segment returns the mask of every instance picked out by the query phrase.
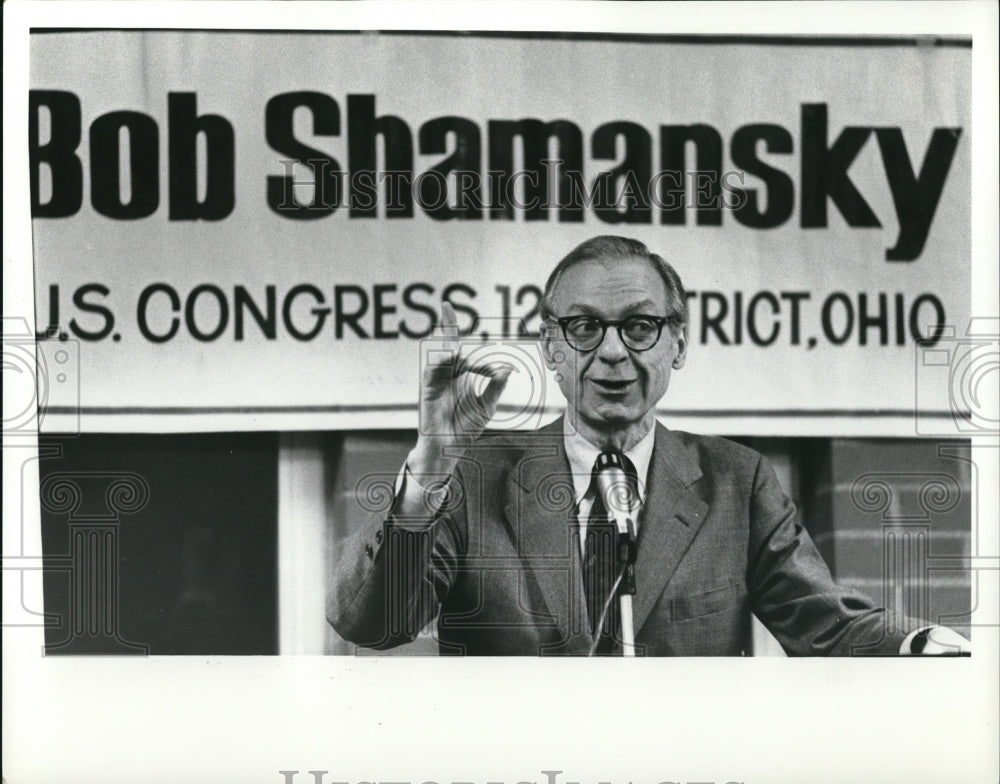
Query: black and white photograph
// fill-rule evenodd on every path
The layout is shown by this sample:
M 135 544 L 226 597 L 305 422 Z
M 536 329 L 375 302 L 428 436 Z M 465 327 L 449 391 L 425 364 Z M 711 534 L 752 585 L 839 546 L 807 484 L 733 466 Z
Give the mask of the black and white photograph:
M 989 3 L 271 2 L 33 2 L 4 5 L 4 779 L 11 782 L 109 781 L 659 783 L 997 780 L 1000 529 L 1000 266 L 998 262 L 997 5 Z

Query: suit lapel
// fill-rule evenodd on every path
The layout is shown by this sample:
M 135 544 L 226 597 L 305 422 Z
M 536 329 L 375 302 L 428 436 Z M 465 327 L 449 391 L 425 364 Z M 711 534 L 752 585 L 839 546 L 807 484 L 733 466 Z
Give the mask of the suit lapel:
M 636 568 L 636 595 L 634 601 L 634 624 L 637 635 L 664 589 L 690 546 L 706 516 L 709 506 L 688 488 L 702 475 L 694 455 L 685 447 L 678 437 L 657 422 L 654 449 L 648 479 L 648 489 L 642 513 Z
M 586 621 L 586 607 L 574 536 L 574 488 L 562 436 L 562 417 L 533 434 L 511 474 L 506 493 L 504 512 L 521 556 L 525 559 L 540 589 L 548 609 L 562 633 L 563 641 L 553 653 L 587 652 L 590 641 Z
M 549 612 L 562 632 L 563 641 L 553 653 L 586 653 L 590 646 L 586 604 L 573 533 L 574 489 L 562 437 L 562 417 L 533 434 L 512 470 L 505 492 L 504 513 L 512 534 L 539 587 Z M 639 537 L 636 570 L 637 592 L 634 601 L 634 624 L 637 635 L 705 520 L 709 506 L 689 488 L 702 476 L 697 460 L 677 436 L 658 423 Z

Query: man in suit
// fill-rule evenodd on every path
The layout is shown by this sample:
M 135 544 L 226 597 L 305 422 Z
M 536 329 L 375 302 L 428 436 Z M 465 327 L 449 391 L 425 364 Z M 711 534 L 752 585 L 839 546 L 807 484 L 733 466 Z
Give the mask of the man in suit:
M 750 612 L 758 616 L 791 655 L 848 655 L 865 653 L 958 652 L 967 642 L 952 631 L 889 615 L 861 594 L 836 585 L 764 457 L 727 440 L 668 430 L 655 419 L 655 406 L 667 391 L 671 372 L 682 368 L 688 351 L 686 294 L 672 266 L 638 242 L 620 237 L 596 237 L 575 248 L 551 272 L 542 301 L 542 352 L 567 401 L 566 415 L 533 433 L 484 433 L 511 372 L 510 366 L 470 365 L 460 354 L 454 310 L 446 303 L 442 323 L 452 334 L 440 359 L 426 367 L 421 387 L 421 435 L 403 467 L 389 514 L 378 514 L 341 545 L 327 619 L 342 636 L 365 647 L 387 648 L 412 639 L 434 617 L 442 654 L 620 654 L 633 640 L 624 638 L 620 596 L 629 590 L 628 557 L 605 527 L 610 499 L 602 494 L 595 467 L 612 462 L 622 470 L 625 510 L 635 527 L 632 614 L 635 652 L 640 655 L 740 655 L 750 650 Z

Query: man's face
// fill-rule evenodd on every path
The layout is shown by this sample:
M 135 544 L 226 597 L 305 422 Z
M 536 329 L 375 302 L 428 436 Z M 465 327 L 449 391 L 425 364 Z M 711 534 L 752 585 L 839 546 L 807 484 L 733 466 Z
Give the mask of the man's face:
M 543 345 L 547 366 L 553 371 L 579 427 L 590 436 L 614 433 L 640 437 L 652 426 L 655 406 L 667 390 L 671 369 L 683 367 L 687 345 L 686 331 L 676 337 L 667 323 L 656 345 L 645 351 L 631 350 L 623 344 L 616 329 L 609 326 L 601 344 L 590 351 L 579 352 L 568 345 L 560 329 L 547 330 Z M 553 308 L 555 317 L 587 315 L 607 320 L 620 320 L 632 315 L 668 316 L 666 285 L 651 263 L 641 258 L 577 262 L 563 273 L 554 291 Z

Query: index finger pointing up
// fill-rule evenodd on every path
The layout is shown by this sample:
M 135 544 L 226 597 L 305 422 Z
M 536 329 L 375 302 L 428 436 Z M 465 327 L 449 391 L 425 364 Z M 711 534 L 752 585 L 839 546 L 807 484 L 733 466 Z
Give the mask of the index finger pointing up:
M 454 309 L 449 301 L 445 300 L 442 303 L 442 317 L 440 325 L 443 333 L 443 339 L 446 345 L 454 346 L 458 344 L 459 340 L 459 333 L 456 314 Z

